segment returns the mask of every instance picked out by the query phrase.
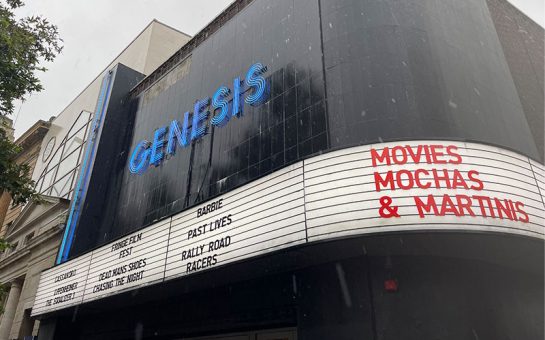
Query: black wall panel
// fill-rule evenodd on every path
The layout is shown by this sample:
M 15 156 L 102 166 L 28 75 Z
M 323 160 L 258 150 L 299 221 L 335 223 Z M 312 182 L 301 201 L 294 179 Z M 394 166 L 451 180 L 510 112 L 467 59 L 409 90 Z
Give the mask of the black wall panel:
M 64 310 L 56 315 L 56 330 L 51 319 L 42 321 L 47 327 L 39 339 L 149 339 L 170 340 L 287 327 L 297 327 L 297 340 L 342 340 L 365 339 L 382 340 L 413 339 L 417 340 L 506 339 L 542 340 L 544 335 L 543 284 L 543 242 L 536 239 L 490 234 L 448 233 L 370 236 L 327 242 L 282 251 L 157 285 L 146 287 Z M 396 280 L 397 291 L 387 291 L 385 285 L 386 280 Z
M 506 59 L 502 44 L 509 29 L 497 30 L 486 0 L 381 0 L 255 0 L 244 6 L 242 2 L 233 6 L 239 12 L 201 42 L 179 65 L 164 73 L 164 77 L 146 89 L 139 87 L 131 94 L 133 100 L 124 106 L 127 123 L 106 131 L 127 136 L 118 148 L 116 164 L 124 164 L 120 171 L 103 173 L 110 188 L 87 196 L 86 210 L 104 213 L 90 216 L 83 212 L 77 233 L 85 233 L 85 237 L 77 237 L 70 255 L 75 256 L 156 221 L 230 190 L 299 160 L 334 149 L 384 141 L 427 139 L 467 140 L 498 145 L 541 160 L 543 131 L 529 125 L 540 121 L 539 96 L 525 97 L 521 81 L 514 81 L 510 67 L 518 66 L 516 58 L 535 58 L 533 51 Z M 267 102 L 255 107 L 245 105 L 242 118 L 234 118 L 224 127 L 210 128 L 208 134 L 188 147 L 180 148 L 157 167 L 151 167 L 142 175 L 130 174 L 127 159 L 142 139 L 153 141 L 153 132 L 175 120 L 182 121 L 184 112 L 191 111 L 196 100 L 212 96 L 220 85 L 231 87 L 234 77 L 243 77 L 250 65 L 258 62 L 267 66 L 266 75 L 270 90 Z M 96 209 L 105 202 L 107 209 Z M 490 6 L 494 12 L 502 8 Z

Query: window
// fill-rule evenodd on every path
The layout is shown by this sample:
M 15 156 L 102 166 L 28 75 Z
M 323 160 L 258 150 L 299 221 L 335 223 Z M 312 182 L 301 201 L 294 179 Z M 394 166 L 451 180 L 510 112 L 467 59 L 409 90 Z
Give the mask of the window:
M 28 245 L 28 244 L 32 239 L 34 236 L 34 232 L 32 232 L 28 234 L 25 237 L 24 241 L 24 245 Z

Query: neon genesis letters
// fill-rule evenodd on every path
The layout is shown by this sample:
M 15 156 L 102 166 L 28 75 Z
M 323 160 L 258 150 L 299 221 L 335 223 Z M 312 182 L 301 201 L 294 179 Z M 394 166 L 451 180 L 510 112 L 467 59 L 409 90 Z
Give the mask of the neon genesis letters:
M 142 140 L 138 143 L 132 152 L 129 162 L 130 173 L 143 174 L 151 165 L 159 167 L 166 154 L 174 155 L 177 147 L 186 147 L 206 134 L 210 125 L 218 127 L 224 127 L 232 117 L 242 117 L 244 103 L 256 106 L 266 101 L 268 92 L 267 83 L 263 75 L 268 69 L 260 63 L 255 63 L 248 69 L 245 79 L 234 78 L 232 89 L 222 85 L 218 88 L 211 98 L 207 97 L 195 102 L 193 113 L 185 112 L 182 117 L 182 123 L 175 119 L 168 125 L 155 130 L 152 141 Z

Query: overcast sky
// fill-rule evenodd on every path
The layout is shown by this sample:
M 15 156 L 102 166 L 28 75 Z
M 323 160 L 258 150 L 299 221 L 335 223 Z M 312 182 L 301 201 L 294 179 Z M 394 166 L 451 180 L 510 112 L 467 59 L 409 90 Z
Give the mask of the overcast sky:
M 17 138 L 39 119 L 47 120 L 50 116 L 58 115 L 136 36 L 153 18 L 193 36 L 233 1 L 231 0 L 95 0 L 90 1 L 72 0 L 26 0 L 27 5 L 18 11 L 18 15 L 41 14 L 58 26 L 64 45 L 63 53 L 52 63 L 46 66 L 50 70 L 39 75 L 46 90 L 29 97 L 22 105 L 17 105 L 14 115 L 10 118 L 15 119 L 15 134 Z M 541 26 L 545 26 L 545 11 L 544 0 L 509 0 Z

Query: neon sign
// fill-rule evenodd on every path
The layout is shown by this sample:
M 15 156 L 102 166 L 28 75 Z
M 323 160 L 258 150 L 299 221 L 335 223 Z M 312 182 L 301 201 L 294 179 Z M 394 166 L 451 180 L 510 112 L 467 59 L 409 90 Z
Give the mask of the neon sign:
M 129 169 L 131 173 L 142 174 L 151 166 L 159 166 L 167 154 L 174 155 L 177 147 L 187 147 L 193 142 L 203 137 L 208 131 L 209 125 L 220 127 L 226 126 L 232 117 L 240 118 L 243 114 L 244 103 L 254 106 L 260 105 L 266 100 L 268 92 L 266 79 L 262 76 L 268 69 L 259 62 L 249 67 L 244 80 L 238 77 L 233 80 L 233 91 L 224 85 L 220 86 L 211 98 L 207 97 L 195 102 L 190 125 L 190 112 L 184 112 L 182 125 L 178 120 L 174 120 L 167 126 L 162 127 L 154 131 L 152 142 L 145 140 L 140 141 L 133 150 L 129 162 Z M 250 92 L 243 100 L 242 97 L 246 92 Z M 213 115 L 209 121 L 211 111 Z

